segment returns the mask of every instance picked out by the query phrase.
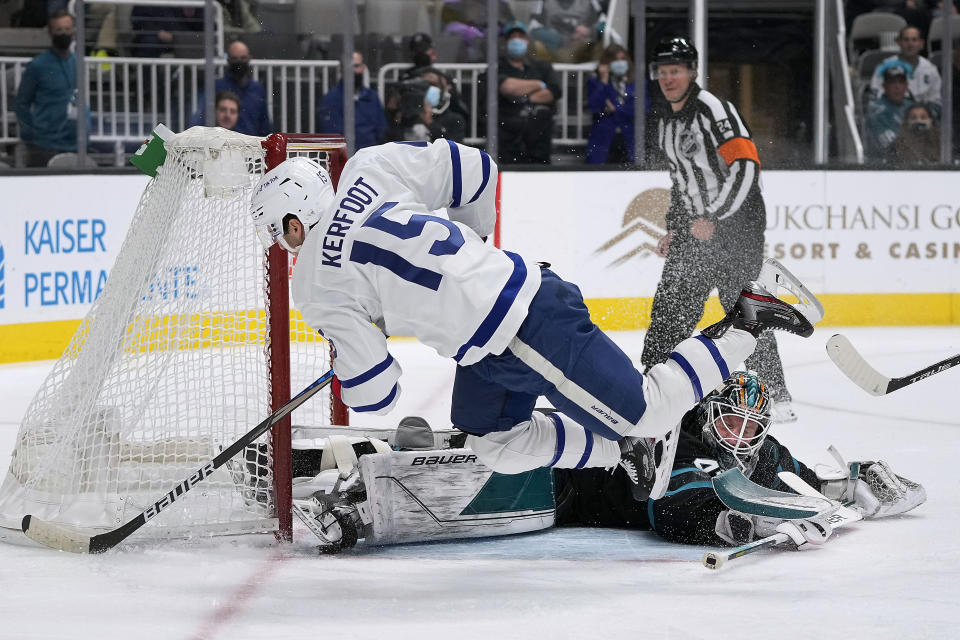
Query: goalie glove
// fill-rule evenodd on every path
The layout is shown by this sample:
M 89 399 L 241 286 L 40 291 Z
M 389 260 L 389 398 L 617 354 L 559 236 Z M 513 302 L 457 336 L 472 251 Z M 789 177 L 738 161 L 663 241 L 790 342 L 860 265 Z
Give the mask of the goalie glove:
M 896 474 L 886 461 L 857 461 L 847 464 L 837 450 L 832 446 L 828 449 L 840 466 L 837 468 L 826 465 L 817 465 L 815 470 L 821 482 L 820 490 L 827 497 L 841 502 L 847 505 L 854 505 L 862 510 L 865 518 L 878 518 L 896 515 L 910 511 L 926 501 L 926 493 L 921 485 Z
M 750 515 L 731 510 L 724 510 L 719 514 L 715 529 L 717 535 L 732 546 L 739 546 L 752 541 L 780 533 L 786 534 L 796 549 L 802 549 L 810 545 L 821 545 L 832 535 L 833 530 L 829 520 L 831 512 L 822 513 L 810 518 L 787 520 L 756 515 Z

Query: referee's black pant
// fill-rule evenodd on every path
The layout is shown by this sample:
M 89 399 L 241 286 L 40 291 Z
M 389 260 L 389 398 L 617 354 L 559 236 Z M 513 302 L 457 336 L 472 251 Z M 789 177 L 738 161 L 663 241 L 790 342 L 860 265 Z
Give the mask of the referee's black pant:
M 684 339 L 690 337 L 704 313 L 704 305 L 715 287 L 724 310 L 729 310 L 735 304 L 744 285 L 758 277 L 763 259 L 763 237 L 740 237 L 734 240 L 716 236 L 705 243 L 685 234 L 679 236 L 675 234 L 667 255 L 662 275 L 655 294 L 651 314 L 651 324 L 645 339 L 641 360 L 645 368 L 666 361 L 676 345 Z M 768 388 L 774 401 L 789 401 L 791 397 L 787 389 L 775 338 L 769 330 L 761 335 L 754 353 L 746 362 L 746 366 L 755 371 Z

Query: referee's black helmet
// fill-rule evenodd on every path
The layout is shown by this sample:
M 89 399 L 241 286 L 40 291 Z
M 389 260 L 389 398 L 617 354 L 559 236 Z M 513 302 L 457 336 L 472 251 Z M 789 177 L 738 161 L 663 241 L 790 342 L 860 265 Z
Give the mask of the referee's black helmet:
M 656 80 L 657 69 L 660 64 L 685 64 L 693 71 L 697 71 L 698 53 L 694 45 L 684 37 L 673 37 L 661 40 L 655 47 L 649 67 L 651 79 Z

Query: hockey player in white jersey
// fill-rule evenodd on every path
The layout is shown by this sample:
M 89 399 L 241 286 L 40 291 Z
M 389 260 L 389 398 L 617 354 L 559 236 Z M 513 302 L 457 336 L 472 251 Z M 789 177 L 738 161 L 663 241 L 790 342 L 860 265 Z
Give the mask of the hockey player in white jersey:
M 364 149 L 346 163 L 335 194 L 327 171 L 309 159 L 289 159 L 263 176 L 255 188 L 251 208 L 259 236 L 267 248 L 276 242 L 298 255 L 292 286 L 293 300 L 307 323 L 334 345 L 335 387 L 344 403 L 359 412 L 388 413 L 399 398 L 401 367 L 387 350 L 387 335 L 412 336 L 458 363 L 452 402 L 452 424 L 469 435 L 466 443 L 489 468 L 509 475 L 543 466 L 572 468 L 623 466 L 631 478 L 636 499 L 658 498 L 665 492 L 676 447 L 676 428 L 682 415 L 753 351 L 758 333 L 769 327 L 809 336 L 814 329 L 802 309 L 786 304 L 755 284 L 721 323 L 679 344 L 668 361 L 640 374 L 626 355 L 591 321 L 578 288 L 535 262 L 485 243 L 480 237 L 493 230 L 496 166 L 483 152 L 440 139 L 433 143 L 395 143 Z M 532 411 L 539 395 L 546 396 L 559 411 L 548 416 Z

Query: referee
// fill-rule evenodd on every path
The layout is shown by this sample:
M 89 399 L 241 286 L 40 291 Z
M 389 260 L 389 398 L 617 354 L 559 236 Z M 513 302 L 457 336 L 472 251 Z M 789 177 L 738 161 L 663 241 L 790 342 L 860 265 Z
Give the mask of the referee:
M 651 79 L 657 81 L 671 109 L 659 118 L 657 127 L 658 145 L 667 157 L 672 181 L 671 202 L 667 218 L 667 234 L 658 242 L 657 253 L 666 260 L 653 302 L 651 322 L 640 361 L 648 368 L 669 358 L 675 344 L 690 336 L 703 314 L 704 304 L 715 286 L 722 306 L 727 310 L 733 307 L 744 284 L 757 278 L 762 264 L 766 215 L 759 182 L 760 161 L 749 131 L 733 105 L 696 85 L 698 53 L 693 45 L 684 38 L 669 38 L 657 44 L 650 67 Z M 775 420 L 783 423 L 796 420 L 773 334 L 764 332 L 747 366 L 767 382 L 774 402 Z

